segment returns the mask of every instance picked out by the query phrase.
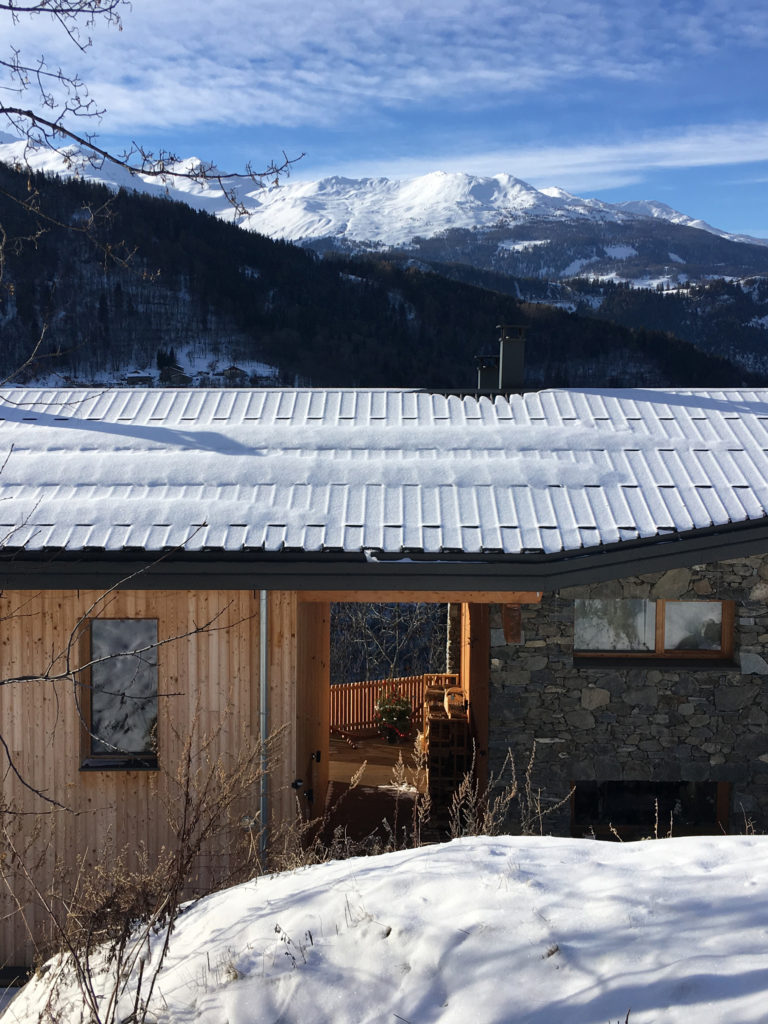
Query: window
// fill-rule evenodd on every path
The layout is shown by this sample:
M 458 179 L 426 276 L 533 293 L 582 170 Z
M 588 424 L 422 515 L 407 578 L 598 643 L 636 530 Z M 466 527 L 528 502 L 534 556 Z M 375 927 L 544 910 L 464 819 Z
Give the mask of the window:
M 731 657 L 733 649 L 733 603 L 725 601 L 683 601 L 631 599 L 600 600 L 576 600 L 574 614 L 574 652 L 576 656 L 618 655 L 636 658 L 644 657 L 721 659 Z
M 90 669 L 85 692 L 88 696 L 83 708 L 83 768 L 112 769 L 157 768 L 157 708 L 158 680 L 157 657 L 157 619 L 93 619 L 90 624 Z
M 639 839 L 671 832 L 674 836 L 720 834 L 727 832 L 729 820 L 730 788 L 728 783 L 714 781 L 696 782 L 672 781 L 580 781 L 573 783 L 571 802 L 572 819 L 571 826 L 573 836 L 594 835 L 598 838 Z

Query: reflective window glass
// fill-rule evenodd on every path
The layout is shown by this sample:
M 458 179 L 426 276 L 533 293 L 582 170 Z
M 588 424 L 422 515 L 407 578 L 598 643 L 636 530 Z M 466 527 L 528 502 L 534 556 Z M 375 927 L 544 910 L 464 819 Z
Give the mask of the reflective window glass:
M 92 755 L 123 754 L 138 755 L 157 754 L 157 621 L 153 619 L 94 619 L 91 624 L 91 684 L 90 749 Z
M 720 650 L 722 645 L 722 606 L 719 602 L 669 601 L 665 603 L 665 617 L 664 644 L 665 650 Z
M 575 649 L 585 651 L 630 651 L 647 652 L 655 650 L 655 602 L 639 599 L 624 599 L 620 600 L 575 600 Z

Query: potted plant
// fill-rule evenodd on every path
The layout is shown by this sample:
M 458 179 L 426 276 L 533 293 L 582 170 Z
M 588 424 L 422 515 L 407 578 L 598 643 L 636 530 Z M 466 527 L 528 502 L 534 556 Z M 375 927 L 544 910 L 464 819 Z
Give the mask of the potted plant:
M 400 739 L 406 738 L 410 733 L 411 727 L 412 704 L 410 699 L 396 690 L 381 688 L 376 704 L 376 714 L 380 724 L 381 734 L 386 736 L 388 743 L 395 743 Z

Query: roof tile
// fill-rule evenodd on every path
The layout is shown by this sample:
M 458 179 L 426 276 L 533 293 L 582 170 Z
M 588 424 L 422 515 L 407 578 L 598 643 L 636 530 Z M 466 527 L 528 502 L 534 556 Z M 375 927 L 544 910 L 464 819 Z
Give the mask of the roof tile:
M 306 390 L 126 390 L 29 388 L 0 391 L 0 446 L 9 456 L 0 477 L 4 527 L 0 526 L 0 542 L 5 546 L 163 550 L 167 546 L 320 550 L 439 551 L 560 551 L 764 517 L 768 514 L 768 391 L 561 390 L 490 399 L 404 391 Z

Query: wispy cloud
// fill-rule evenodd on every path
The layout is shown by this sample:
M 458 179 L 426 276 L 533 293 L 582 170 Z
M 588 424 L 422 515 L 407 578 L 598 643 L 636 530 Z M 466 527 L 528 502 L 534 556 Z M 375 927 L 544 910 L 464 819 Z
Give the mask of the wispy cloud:
M 104 126 L 113 131 L 209 123 L 250 125 L 256 122 L 334 125 L 371 105 L 387 110 L 409 110 L 421 104 L 444 104 L 460 110 L 491 106 L 501 100 L 560 89 L 578 90 L 583 82 L 651 81 L 671 74 L 675 67 L 703 60 L 729 46 L 756 48 L 768 41 L 768 12 L 761 0 L 744 0 L 737 12 L 724 0 L 671 4 L 657 0 L 558 0 L 499 3 L 495 0 L 329 0 L 297 0 L 291 5 L 224 0 L 134 0 L 122 33 L 95 31 L 93 48 L 84 55 L 73 53 L 52 26 L 35 21 L 31 29 L 19 28 L 18 40 L 36 50 L 44 49 L 57 62 L 79 65 L 99 102 L 110 111 Z
M 566 189 L 591 191 L 618 187 L 641 182 L 649 172 L 664 169 L 738 165 L 768 160 L 768 121 L 724 126 L 699 125 L 617 142 L 477 150 L 456 149 L 449 152 L 365 161 L 349 161 L 342 167 L 335 163 L 333 172 L 356 176 L 383 175 L 396 178 L 414 176 L 433 170 L 466 171 L 482 175 L 509 172 L 538 186 L 557 185 Z M 303 168 L 299 164 L 296 177 L 318 177 L 318 167 Z M 766 179 L 750 178 L 752 182 Z
M 412 176 L 440 168 L 492 175 L 506 170 L 538 186 L 557 185 L 575 192 L 596 192 L 653 182 L 653 192 L 685 177 L 676 170 L 768 162 L 768 125 L 762 104 L 767 84 L 768 6 L 761 0 L 679 0 L 371 0 L 293 0 L 291 5 L 255 0 L 133 0 L 121 33 L 94 26 L 92 48 L 81 54 L 46 17 L 23 20 L 5 39 L 33 57 L 45 54 L 51 64 L 79 70 L 106 114 L 98 129 L 117 149 L 124 140 L 162 139 L 182 156 L 193 154 L 234 167 L 249 149 L 256 162 L 265 145 L 309 150 L 309 157 L 294 169 L 299 178 L 326 174 Z M 762 206 L 764 168 L 743 166 L 749 181 L 730 192 L 727 218 L 716 188 L 702 216 L 719 225 L 737 217 L 745 225 Z

